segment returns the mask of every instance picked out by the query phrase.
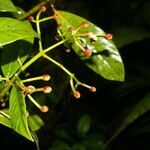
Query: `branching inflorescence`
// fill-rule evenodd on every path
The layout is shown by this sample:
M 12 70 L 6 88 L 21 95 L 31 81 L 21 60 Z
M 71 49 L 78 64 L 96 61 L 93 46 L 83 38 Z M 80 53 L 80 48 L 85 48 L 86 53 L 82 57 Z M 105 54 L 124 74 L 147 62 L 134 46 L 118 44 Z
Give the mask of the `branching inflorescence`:
M 70 79 L 70 84 L 72 92 L 74 97 L 78 99 L 81 96 L 79 91 L 77 90 L 78 86 L 82 86 L 89 89 L 91 92 L 95 92 L 96 88 L 93 86 L 88 85 L 79 81 L 74 74 L 61 64 L 46 54 L 48 52 L 57 47 L 61 45 L 66 43 L 69 39 L 65 38 L 64 34 L 69 34 L 69 36 L 76 45 L 86 57 L 91 57 L 92 53 L 92 52 L 82 40 L 81 37 L 89 38 L 91 44 L 95 44 L 97 40 L 98 37 L 103 37 L 107 39 L 112 39 L 112 35 L 110 34 L 106 34 L 94 33 L 90 31 L 88 33 L 84 33 L 76 32 L 83 28 L 87 28 L 91 25 L 87 22 L 83 22 L 80 26 L 76 27 L 71 26 L 67 28 L 66 33 L 62 34 L 61 29 L 63 25 L 62 24 L 58 24 L 58 34 L 61 38 L 62 39 L 55 44 L 45 49 L 43 49 L 40 25 L 41 23 L 52 19 L 56 20 L 59 19 L 59 15 L 52 5 L 52 9 L 54 10 L 54 15 L 43 18 L 40 18 L 42 13 L 46 11 L 46 7 L 44 6 L 40 6 L 39 10 L 35 18 L 32 16 L 28 16 L 28 20 L 36 24 L 36 26 L 38 37 L 39 50 L 37 54 L 31 59 L 24 64 L 21 64 L 21 66 L 18 72 L 10 79 L 8 79 L 1 77 L 1 80 L 5 81 L 7 84 L 4 89 L 0 95 L 1 100 L 2 102 L 3 98 L 12 86 L 15 84 L 30 101 L 38 108 L 43 112 L 47 112 L 48 111 L 48 107 L 44 105 L 42 106 L 36 102 L 36 100 L 32 97 L 32 93 L 39 92 L 50 93 L 52 90 L 51 86 L 46 86 L 38 88 L 35 87 L 31 85 L 26 86 L 25 84 L 30 82 L 39 80 L 48 81 L 50 80 L 50 76 L 47 74 L 40 76 L 21 80 L 19 77 L 20 73 L 24 71 L 32 64 L 37 60 L 42 57 L 53 63 L 63 70 L 69 77 Z M 81 42 L 78 41 L 80 40 Z

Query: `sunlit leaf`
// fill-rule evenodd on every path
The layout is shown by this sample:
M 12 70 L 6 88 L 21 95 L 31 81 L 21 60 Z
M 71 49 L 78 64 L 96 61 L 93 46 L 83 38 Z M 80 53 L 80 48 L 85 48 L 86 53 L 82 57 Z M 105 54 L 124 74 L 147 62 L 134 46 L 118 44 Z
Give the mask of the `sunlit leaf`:
M 24 39 L 29 37 L 33 37 L 37 36 L 36 32 L 32 29 L 31 25 L 29 25 L 29 23 L 25 21 L 23 22 L 19 21 L 15 19 L 5 17 L 1 17 L 0 20 L 0 47 L 18 40 Z
M 87 20 L 83 18 L 68 12 L 62 11 L 56 11 L 57 17 L 58 15 L 57 20 L 56 20 L 60 27 L 60 30 L 62 34 L 63 38 L 68 40 L 68 45 L 70 45 L 83 62 L 91 69 L 98 74 L 105 78 L 110 80 L 114 80 L 123 81 L 124 79 L 124 67 L 119 53 L 116 47 L 112 41 L 102 37 L 105 34 L 104 31 L 92 23 Z M 95 35 L 95 34 L 99 34 L 101 36 L 96 37 L 96 39 L 95 44 L 91 43 L 90 38 L 85 36 L 79 36 L 81 35 L 89 33 L 89 32 Z M 76 44 L 78 43 L 83 46 L 81 47 L 86 47 L 92 51 L 92 55 L 90 56 L 85 56 L 83 52 L 80 47 Z M 78 31 L 76 30 L 83 22 L 87 22 L 90 24 L 88 28 L 81 27 Z
M 13 87 L 11 91 L 10 97 L 10 101 L 9 106 L 10 104 L 10 115 L 12 127 L 15 131 L 28 139 L 32 141 L 34 141 L 29 130 L 27 119 L 27 113 L 26 109 L 25 96 L 23 94 L 18 88 L 14 87 Z
M 21 66 L 27 58 L 29 54 L 29 50 L 31 49 L 33 41 L 33 38 L 31 37 L 29 38 L 27 38 L 23 40 L 21 40 L 14 42 L 11 44 L 6 45 L 3 47 L 3 51 L 1 53 L 1 57 L 0 61 L 2 70 L 3 73 L 6 78 L 10 78 Z
M 8 110 L 0 110 L 0 124 L 1 124 L 7 127 L 11 128 L 10 116 L 9 115 Z
M 12 0 L 0 0 L 0 11 L 3 12 L 16 12 L 17 10 L 11 1 Z
M 32 131 L 36 131 L 40 129 L 44 124 L 43 120 L 37 115 L 31 115 L 33 116 L 29 116 L 28 119 L 28 123 Z

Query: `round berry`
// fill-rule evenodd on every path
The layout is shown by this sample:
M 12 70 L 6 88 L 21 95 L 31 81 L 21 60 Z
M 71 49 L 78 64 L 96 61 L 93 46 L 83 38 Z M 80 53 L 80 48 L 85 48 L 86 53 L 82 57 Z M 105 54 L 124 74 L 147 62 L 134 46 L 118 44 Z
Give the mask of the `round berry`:
M 89 56 L 91 56 L 92 53 L 91 50 L 87 49 L 84 50 L 84 55 Z
M 112 39 L 113 38 L 112 34 L 108 33 L 109 34 L 105 34 L 104 37 L 107 39 Z
M 40 110 L 43 112 L 48 112 L 49 108 L 45 105 L 44 105 L 42 106 L 41 106 Z
M 73 96 L 78 99 L 81 97 L 80 92 L 76 91 L 73 93 Z
M 26 93 L 31 94 L 34 92 L 35 92 L 36 88 L 34 86 L 30 85 L 26 87 L 25 90 Z
M 44 82 L 45 81 L 49 81 L 50 80 L 50 76 L 48 74 L 44 74 L 43 77 Z
M 54 13 L 53 16 L 56 21 L 58 18 L 58 14 L 56 13 Z
M 47 11 L 46 10 L 46 7 L 44 6 L 40 6 L 39 10 L 43 12 Z
M 82 26 L 86 28 L 89 27 L 90 24 L 88 22 L 84 22 L 83 21 Z
M 44 88 L 43 86 L 43 92 L 46 93 L 50 93 L 52 90 L 53 89 L 49 86 L 45 86 Z
M 92 92 L 96 92 L 96 87 L 92 86 L 90 88 L 91 93 Z
M 28 20 L 31 21 L 35 20 L 34 19 L 34 17 L 32 16 L 28 16 Z

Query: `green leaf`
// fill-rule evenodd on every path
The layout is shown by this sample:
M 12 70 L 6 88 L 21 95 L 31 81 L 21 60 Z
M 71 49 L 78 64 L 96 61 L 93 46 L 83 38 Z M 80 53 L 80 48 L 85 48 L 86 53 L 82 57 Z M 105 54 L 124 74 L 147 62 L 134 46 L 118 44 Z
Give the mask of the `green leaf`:
M 77 129 L 78 133 L 82 135 L 87 133 L 89 130 L 91 126 L 91 117 L 89 115 L 85 114 L 79 119 L 77 126 Z
M 1 124 L 7 127 L 12 128 L 11 126 L 10 117 L 8 111 L 9 110 L 0 110 L 0 124 Z
M 150 110 L 150 93 L 147 93 L 133 108 L 132 106 L 132 110 L 124 117 L 122 122 L 120 126 L 118 128 L 118 126 L 116 127 L 117 129 L 110 139 L 109 142 L 113 140 L 116 137 L 128 126 L 141 116 Z
M 2 71 L 5 77 L 8 78 L 12 77 L 12 75 L 16 73 L 16 72 L 21 66 L 27 58 L 29 54 L 29 49 L 30 51 L 33 42 L 33 38 L 31 37 L 29 38 L 25 38 L 27 39 L 17 41 L 12 43 L 12 44 L 5 45 L 3 48 L 3 51 L 1 51 L 1 60 L 0 60 Z
M 112 41 L 113 40 L 107 40 L 106 38 L 98 36 L 99 37 L 95 36 L 95 34 L 104 35 L 104 31 L 92 23 L 85 19 L 74 14 L 68 12 L 62 11 L 55 11 L 58 15 L 57 23 L 62 25 L 62 27 L 60 28 L 63 38 L 68 40 L 68 44 L 72 47 L 75 52 L 86 65 L 95 72 L 105 78 L 110 80 L 114 80 L 123 81 L 124 79 L 124 67 L 119 53 L 116 47 Z M 85 56 L 84 54 L 79 47 L 76 42 L 77 42 L 84 48 L 86 47 L 92 51 L 92 55 L 90 56 Z M 87 36 L 79 36 L 81 35 L 89 33 L 89 32 L 93 34 L 94 35 L 96 40 L 95 44 L 92 44 L 89 37 Z M 84 22 L 88 22 L 90 26 L 86 28 L 82 27 L 77 31 L 76 29 Z M 74 30 L 71 31 L 67 31 L 70 27 Z
M 13 4 L 10 0 L 1 0 L 0 3 L 0 11 L 3 12 L 16 12 L 17 10 Z
M 19 40 L 24 39 L 29 37 L 33 37 L 37 36 L 36 32 L 32 29 L 31 25 L 26 21 L 22 22 L 15 19 L 5 17 L 1 17 L 3 18 L 0 18 L 0 46 L 1 47 L 5 45 L 13 42 Z
M 43 120 L 37 115 L 33 115 L 28 117 L 28 121 L 29 127 L 30 127 L 32 131 L 36 131 L 40 129 L 44 124 Z
M 142 40 L 148 38 L 150 38 L 150 32 L 147 31 L 141 28 L 129 27 L 119 27 L 113 30 L 114 36 L 114 41 L 116 44 L 118 48 L 120 48 L 129 44 Z
M 10 105 L 9 103 L 10 109 L 10 115 L 12 127 L 15 131 L 28 139 L 32 141 L 34 141 L 29 130 L 27 119 L 27 113 L 26 108 L 25 97 L 21 91 L 15 87 L 13 87 L 11 91 L 10 98 Z

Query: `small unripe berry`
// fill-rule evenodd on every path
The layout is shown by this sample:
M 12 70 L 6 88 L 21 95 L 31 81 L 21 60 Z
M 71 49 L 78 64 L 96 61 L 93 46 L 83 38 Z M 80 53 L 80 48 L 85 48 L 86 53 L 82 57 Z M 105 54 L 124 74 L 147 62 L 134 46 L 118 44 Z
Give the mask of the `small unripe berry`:
M 31 21 L 35 20 L 34 19 L 34 17 L 32 16 L 28 16 L 28 20 Z
M 53 89 L 49 86 L 45 86 L 44 88 L 43 86 L 43 92 L 46 93 L 50 93 L 52 90 Z
M 58 18 L 58 14 L 56 13 L 54 13 L 53 16 L 56 21 Z
M 73 94 L 74 97 L 78 99 L 81 97 L 80 93 L 77 91 L 76 90 Z
M 35 92 L 36 88 L 34 86 L 30 85 L 25 88 L 25 93 L 29 94 L 33 94 L 31 93 Z
M 43 112 L 48 112 L 49 108 L 45 105 L 44 105 L 42 106 L 41 106 L 40 110 Z
M 96 92 L 96 87 L 92 86 L 90 88 L 91 93 L 92 92 Z
M 112 34 L 108 33 L 109 34 L 105 34 L 104 37 L 107 39 L 112 39 L 113 38 Z
M 50 76 L 48 74 L 44 74 L 43 77 L 44 82 L 45 81 L 49 81 L 50 80 Z
M 84 22 L 83 21 L 82 26 L 86 28 L 89 27 L 90 24 L 88 22 Z
M 92 52 L 91 50 L 87 49 L 84 50 L 84 55 L 89 56 L 91 56 Z
M 44 6 L 40 6 L 39 10 L 43 12 L 47 11 L 46 10 L 46 7 Z

